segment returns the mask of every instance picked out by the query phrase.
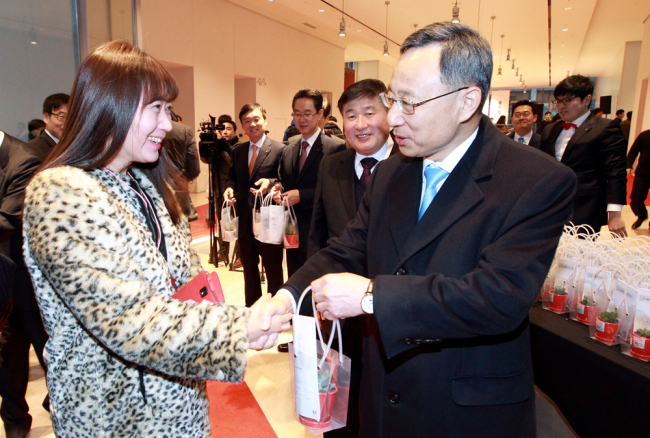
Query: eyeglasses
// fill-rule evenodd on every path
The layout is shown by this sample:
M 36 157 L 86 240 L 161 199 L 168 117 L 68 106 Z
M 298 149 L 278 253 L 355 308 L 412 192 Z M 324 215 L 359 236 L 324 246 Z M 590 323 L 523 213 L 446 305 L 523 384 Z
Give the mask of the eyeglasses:
M 299 119 L 301 118 L 306 120 L 310 120 L 319 113 L 307 114 L 300 114 L 294 113 L 293 116 L 295 119 Z
M 403 113 L 407 115 L 411 115 L 415 113 L 415 108 L 428 102 L 457 92 L 466 89 L 470 87 L 463 87 L 456 90 L 431 98 L 415 103 L 408 100 L 402 98 L 398 98 L 390 96 L 385 93 L 380 93 L 380 97 L 385 107 L 389 109 L 393 106 L 394 103 L 397 103 L 398 109 Z
M 521 112 L 517 112 L 512 115 L 517 118 L 523 117 L 527 118 L 533 115 L 532 114 L 532 113 L 527 111 L 522 113 Z
M 565 105 L 565 106 L 570 104 L 572 100 L 579 96 L 574 96 L 572 97 L 566 98 L 553 101 L 552 103 L 556 105 Z
M 61 122 L 64 122 L 67 116 L 67 112 L 61 111 L 62 112 L 55 113 L 49 112 L 50 115 L 54 117 Z

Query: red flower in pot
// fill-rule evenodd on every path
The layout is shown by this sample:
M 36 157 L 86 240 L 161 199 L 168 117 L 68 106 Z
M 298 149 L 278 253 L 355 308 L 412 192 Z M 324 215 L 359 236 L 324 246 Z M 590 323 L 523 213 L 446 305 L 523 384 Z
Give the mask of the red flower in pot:
M 650 329 L 637 329 L 633 334 L 631 349 L 630 350 L 630 354 L 635 357 L 646 361 L 650 360 Z
M 597 318 L 598 306 L 594 304 L 590 305 L 587 297 L 584 297 L 577 305 L 577 312 L 576 317 L 579 322 L 590 325 L 594 324 Z
M 326 362 L 318 372 L 318 382 L 320 409 L 320 420 L 316 420 L 306 417 L 300 416 L 300 422 L 304 425 L 311 428 L 320 429 L 327 428 L 331 422 L 331 415 L 336 399 L 338 392 L 338 387 L 336 383 L 336 373 L 333 365 Z
M 596 328 L 595 337 L 600 341 L 609 344 L 613 343 L 620 327 L 617 311 L 608 312 L 604 310 L 596 320 Z
M 555 286 L 555 288 L 549 292 L 549 306 L 550 310 L 556 313 L 566 313 L 566 303 L 568 296 L 566 290 L 564 286 Z

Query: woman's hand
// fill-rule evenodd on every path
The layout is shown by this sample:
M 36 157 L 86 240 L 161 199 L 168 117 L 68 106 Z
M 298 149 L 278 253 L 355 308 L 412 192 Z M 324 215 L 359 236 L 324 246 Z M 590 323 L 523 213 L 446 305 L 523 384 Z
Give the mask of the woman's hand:
M 291 314 L 273 315 L 270 326 L 267 330 L 262 329 L 260 322 L 262 311 L 268 301 L 272 298 L 271 294 L 266 293 L 250 307 L 251 312 L 248 321 L 248 328 L 249 348 L 259 350 L 270 348 L 276 345 L 279 332 L 289 330 L 290 326 Z

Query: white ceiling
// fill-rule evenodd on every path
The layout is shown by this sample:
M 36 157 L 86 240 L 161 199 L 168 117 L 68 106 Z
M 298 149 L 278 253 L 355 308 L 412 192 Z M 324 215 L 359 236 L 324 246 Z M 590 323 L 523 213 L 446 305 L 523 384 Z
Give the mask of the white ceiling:
M 570 72 L 598 77 L 607 67 L 609 62 L 622 55 L 626 42 L 642 40 L 643 22 L 650 17 L 650 0 L 463 0 L 458 3 L 461 22 L 479 30 L 487 40 L 492 42 L 495 66 L 492 84 L 493 88 L 521 88 L 511 69 L 511 62 L 505 62 L 508 48 L 528 88 L 552 88 Z M 451 20 L 453 0 L 391 0 L 388 9 L 388 21 L 389 57 L 382 56 L 386 23 L 386 0 L 228 0 L 233 3 L 249 9 L 344 48 L 346 62 L 376 60 L 395 65 L 399 52 L 399 45 L 414 29 L 434 22 Z M 339 37 L 338 32 L 341 15 L 340 9 L 346 12 L 346 37 Z M 503 76 L 496 77 L 499 64 L 503 70 Z M 501 35 L 503 35 L 503 53 L 501 56 Z

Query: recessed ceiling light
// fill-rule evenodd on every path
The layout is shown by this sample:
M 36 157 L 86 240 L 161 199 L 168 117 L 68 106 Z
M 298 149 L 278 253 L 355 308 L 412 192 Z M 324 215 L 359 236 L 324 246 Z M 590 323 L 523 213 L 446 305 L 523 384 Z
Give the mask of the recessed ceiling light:
M 563 58 L 563 56 L 560 56 L 560 58 Z
M 358 29 L 357 32 L 362 32 L 362 29 Z
M 568 32 L 568 28 L 563 28 L 562 31 L 566 32 L 567 30 Z
M 320 13 L 324 12 L 324 9 L 319 9 L 319 12 L 322 12 Z
M 561 44 L 562 47 L 565 47 L 565 44 Z
M 566 7 L 565 10 L 571 10 L 571 7 Z

